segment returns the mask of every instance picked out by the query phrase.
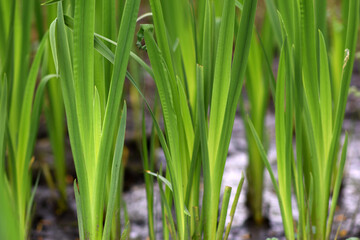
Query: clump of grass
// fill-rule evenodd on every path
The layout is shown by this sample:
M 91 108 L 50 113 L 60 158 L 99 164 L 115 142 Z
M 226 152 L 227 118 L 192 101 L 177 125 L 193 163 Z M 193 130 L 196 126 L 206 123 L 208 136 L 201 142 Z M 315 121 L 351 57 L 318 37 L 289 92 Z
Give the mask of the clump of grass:
M 7 82 L 5 77 L 0 80 L 0 115 L 1 113 L 0 122 L 0 157 L 1 161 L 0 170 L 0 202 L 2 210 L 2 216 L 4 216 L 0 218 L 0 235 L 8 239 L 19 239 L 25 236 L 21 236 L 22 232 L 17 230 L 16 227 L 17 217 L 12 204 L 12 192 L 9 186 L 7 175 L 5 167 L 5 154 L 6 150 L 5 146 L 6 134 L 7 105 Z
M 228 201 L 223 201 L 219 224 L 217 223 L 220 194 L 220 187 L 237 105 L 241 91 L 249 49 L 256 5 L 257 1 L 245 1 L 240 24 L 237 31 L 235 50 L 233 57 L 233 46 L 235 15 L 235 0 L 229 0 L 221 4 L 222 8 L 219 22 L 212 13 L 216 10 L 210 1 L 199 2 L 197 6 L 198 15 L 194 16 L 191 12 L 191 7 L 188 2 L 151 0 L 150 5 L 153 13 L 154 29 L 157 41 L 154 39 L 151 25 L 143 26 L 145 41 L 160 99 L 165 127 L 165 137 L 158 126 L 156 129 L 167 160 L 166 178 L 155 175 L 168 186 L 162 196 L 162 201 L 164 216 L 166 220 L 163 224 L 164 239 L 168 239 L 170 234 L 174 238 L 185 239 L 189 238 L 222 239 Z M 204 195 L 201 211 L 199 200 L 201 170 L 204 176 Z M 170 210 L 173 203 L 175 208 L 176 228 Z M 230 191 L 228 187 L 224 196 L 229 196 Z M 196 18 L 201 24 L 195 26 Z
M 30 57 L 32 52 L 30 46 L 30 29 L 34 5 L 34 1 L 0 1 L 0 8 L 0 41 L 2 45 L 0 52 L 1 117 L 0 144 L 0 188 L 3 213 L 0 222 L 1 236 L 11 239 L 26 239 L 31 225 L 32 206 L 36 185 L 32 191 L 31 186 L 31 167 L 34 160 L 33 153 L 45 86 L 55 75 L 44 75 L 36 89 L 37 78 L 39 70 L 43 66 L 42 61 L 48 40 L 48 33 L 44 33 L 31 64 Z
M 278 195 L 286 237 L 290 239 L 295 239 L 291 200 L 291 188 L 296 194 L 299 213 L 297 239 L 329 239 L 346 156 L 348 137 L 346 136 L 340 159 L 337 163 L 337 152 L 345 110 L 346 103 L 354 60 L 359 19 L 359 1 L 350 1 L 348 11 L 348 23 L 345 48 L 345 55 L 342 70 L 341 85 L 337 101 L 332 97 L 331 81 L 326 43 L 321 31 L 315 31 L 320 27 L 315 20 L 313 1 L 304 0 L 295 3 L 289 2 L 279 4 L 279 21 L 273 21 L 274 27 L 280 28 L 282 32 L 282 46 L 277 81 L 275 101 L 276 140 L 278 169 L 278 183 L 277 183 L 259 138 L 252 124 L 248 121 L 250 127 L 254 135 L 266 166 L 270 173 L 276 191 Z M 293 126 L 295 130 L 295 136 L 296 152 L 293 148 Z M 339 170 L 338 174 L 333 176 L 334 168 L 338 164 Z M 332 180 L 336 183 L 331 198 Z M 289 8 L 284 7 L 287 3 Z
M 54 62 L 58 64 L 70 139 L 78 181 L 78 185 L 74 181 L 74 186 L 77 204 L 80 239 L 109 239 L 114 213 L 121 207 L 115 204 L 119 187 L 119 180 L 125 131 L 126 115 L 126 105 L 122 104 L 122 93 L 126 70 L 130 53 L 131 42 L 134 34 L 136 19 L 140 1 L 126 1 L 120 25 L 118 41 L 113 61 L 114 65 L 110 75 L 105 75 L 110 78 L 95 79 L 94 61 L 95 1 L 76 1 L 73 23 L 69 17 L 65 17 L 71 28 L 66 27 L 62 8 L 62 3 L 58 3 L 58 15 L 55 23 L 56 33 L 50 36 L 50 40 L 53 44 Z M 107 200 L 105 204 L 105 197 L 107 193 L 105 189 L 109 166 L 111 166 L 110 183 Z M 100 84 L 104 81 L 109 81 L 109 86 L 105 96 L 101 90 L 105 90 Z M 107 212 L 104 217 L 104 205 Z
M 66 131 L 65 126 L 65 116 L 64 105 L 61 90 L 61 85 L 60 81 L 51 81 L 47 87 L 47 101 L 44 110 L 49 138 L 54 158 L 54 167 L 56 186 L 60 193 L 59 206 L 60 210 L 64 210 L 66 207 L 67 198 L 66 189 L 66 167 L 65 156 L 66 152 L 65 143 L 65 135 Z M 52 53 L 49 48 L 47 52 L 46 62 L 47 68 L 43 70 L 43 74 L 48 73 L 54 73 L 58 74 L 57 66 L 51 61 L 52 57 Z M 50 24 L 55 20 L 57 15 L 56 8 L 56 4 L 51 5 L 46 6 L 47 19 L 46 17 L 47 28 L 50 28 Z M 68 8 L 72 8 L 70 4 L 67 4 Z M 37 15 L 42 16 L 41 12 Z
M 257 30 L 254 28 L 249 57 L 249 62 L 247 67 L 245 84 L 248 102 L 248 106 L 245 107 L 244 104 L 240 103 L 240 108 L 244 108 L 246 109 L 241 109 L 242 115 L 245 119 L 245 111 L 250 115 L 261 141 L 265 146 L 268 141 L 265 129 L 265 120 L 270 98 L 270 89 L 274 88 L 271 74 L 270 76 L 267 64 L 272 63 L 274 44 L 274 37 L 272 34 L 272 30 L 268 15 L 265 16 L 261 33 L 261 38 L 257 39 L 256 32 Z M 249 186 L 247 193 L 247 203 L 251 212 L 252 218 L 257 225 L 263 223 L 262 204 L 263 182 L 264 167 L 262 159 L 254 138 L 249 128 L 245 127 L 248 149 L 248 154 L 249 160 L 247 168 L 247 177 Z M 259 32 L 257 37 L 260 37 Z

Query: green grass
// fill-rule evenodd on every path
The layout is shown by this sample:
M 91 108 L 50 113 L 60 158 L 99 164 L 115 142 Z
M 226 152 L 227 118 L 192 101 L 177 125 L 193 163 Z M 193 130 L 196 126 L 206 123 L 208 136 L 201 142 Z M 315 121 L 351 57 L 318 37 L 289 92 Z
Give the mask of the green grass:
M 239 105 L 247 124 L 245 128 L 248 145 L 249 165 L 247 170 L 248 200 L 254 220 L 259 224 L 263 220 L 262 211 L 263 174 L 264 166 L 269 172 L 278 197 L 286 239 L 330 239 L 346 158 L 349 139 L 347 133 L 342 144 L 340 138 L 354 62 L 359 24 L 359 0 L 344 1 L 336 6 L 326 1 L 301 0 L 289 1 L 265 0 L 266 8 L 261 28 L 254 25 L 257 0 L 197 0 L 149 0 L 150 11 L 138 16 L 140 0 L 48 0 L 41 6 L 40 0 L 0 0 L 0 207 L 0 236 L 5 239 L 28 239 L 33 211 L 33 202 L 40 175 L 32 185 L 33 150 L 35 146 L 39 121 L 43 106 L 48 134 L 54 157 L 56 187 L 60 193 L 59 208 L 66 209 L 66 188 L 65 143 L 67 126 L 77 176 L 74 183 L 80 239 L 128 239 L 130 231 L 129 217 L 122 196 L 125 160 L 124 147 L 127 112 L 124 87 L 125 77 L 131 82 L 130 96 L 136 130 L 143 161 L 148 218 L 149 239 L 156 239 L 156 214 L 161 214 L 163 239 L 228 239 L 244 179 L 240 176 L 235 198 L 229 210 L 232 187 L 226 186 L 222 195 L 221 187 L 236 111 Z M 275 106 L 277 169 L 277 180 L 267 158 L 267 140 L 264 123 L 271 93 Z M 154 79 L 158 95 L 152 109 L 143 93 L 141 67 Z M 161 169 L 156 174 L 155 151 L 159 142 L 166 157 L 166 172 Z M 156 213 L 154 207 L 154 186 L 156 179 L 160 189 L 161 213 Z M 141 25 L 137 43 L 141 50 L 131 50 L 134 45 L 136 23 L 145 19 L 153 23 Z M 146 137 L 145 107 L 151 113 L 152 123 L 149 144 Z M 281 52 L 276 80 L 271 71 L 275 49 Z M 241 96 L 244 78 L 249 106 L 244 106 Z M 293 193 L 296 198 L 299 219 L 294 219 L 292 201 Z M 44 176 L 51 184 L 51 176 L 44 166 Z M 148 57 L 140 58 L 142 49 Z M 161 129 L 160 116 L 165 124 Z
M 122 92 L 132 39 L 135 29 L 135 23 L 140 1 L 126 1 L 120 28 L 114 59 L 114 66 L 110 75 L 104 75 L 102 82 L 109 81 L 109 89 L 106 97 L 100 93 L 101 87 L 97 86 L 95 79 L 94 61 L 95 6 L 95 2 L 81 1 L 75 2 L 75 8 L 73 32 L 65 25 L 62 7 L 62 3 L 58 3 L 58 14 L 56 22 L 56 39 L 51 39 L 57 43 L 54 50 L 56 53 L 54 62 L 58 63 L 69 133 L 78 181 L 78 189 L 76 183 L 74 187 L 77 198 L 80 239 L 90 238 L 95 239 L 108 239 L 114 214 L 121 206 L 115 205 L 119 181 L 119 175 L 122 157 L 122 151 L 125 133 L 126 105 L 122 105 Z M 109 166 L 112 166 L 109 194 L 105 203 L 105 186 Z M 106 214 L 102 213 L 106 205 Z M 105 80 L 105 76 L 112 78 Z
M 61 91 L 58 91 L 61 87 L 60 81 L 54 81 L 48 84 L 47 93 L 48 99 L 47 104 L 45 108 L 45 113 L 48 131 L 54 156 L 55 169 L 55 173 L 56 183 L 61 195 L 61 199 L 59 202 L 59 207 L 67 207 L 61 205 L 66 205 L 67 198 L 66 191 L 66 183 L 65 181 L 66 177 L 65 154 L 66 154 L 65 143 L 65 136 L 66 132 L 65 125 L 65 114 L 63 101 Z M 50 5 L 46 7 L 47 17 L 47 21 L 49 28 L 51 23 L 56 17 L 56 5 Z M 58 70 L 53 63 L 52 58 L 52 54 L 49 49 L 47 61 L 49 73 L 57 73 L 58 75 Z
M 45 87 L 49 80 L 58 76 L 54 75 L 44 75 L 36 88 L 39 69 L 43 66 L 42 62 L 48 41 L 48 33 L 43 33 L 40 43 L 36 47 L 36 52 L 30 64 L 30 57 L 33 52 L 30 47 L 30 26 L 33 14 L 34 1 L 0 1 L 1 25 L 1 37 L 2 49 L 0 54 L 1 102 L 1 127 L 0 134 L 1 142 L 0 159 L 1 197 L 5 214 L 1 221 L 1 235 L 6 236 L 10 239 L 25 239 L 30 229 L 31 223 L 32 205 L 36 184 L 33 190 L 31 182 L 33 157 L 33 150 L 35 143 Z
M 240 103 L 240 108 L 247 108 L 245 109 L 241 109 L 242 117 L 245 117 L 244 113 L 248 112 L 263 144 L 266 144 L 268 141 L 265 129 L 265 120 L 270 98 L 270 87 L 272 79 L 268 72 L 266 67 L 267 63 L 266 61 L 272 62 L 274 46 L 274 38 L 268 15 L 266 15 L 263 24 L 261 38 L 263 39 L 257 39 L 260 35 L 256 36 L 256 29 L 254 29 L 249 56 L 249 62 L 247 67 L 245 84 L 248 102 L 248 106 L 244 107 L 242 103 Z M 249 205 L 253 220 L 257 224 L 263 223 L 262 204 L 263 179 L 264 167 L 262 159 L 254 138 L 249 128 L 245 128 L 248 147 L 248 155 L 249 161 L 247 169 L 247 177 L 249 185 L 247 193 L 247 204 Z
M 275 103 L 276 139 L 278 170 L 278 183 L 275 179 L 256 131 L 249 120 L 249 125 L 257 141 L 258 146 L 262 149 L 262 156 L 269 171 L 278 196 L 286 235 L 288 239 L 295 239 L 291 201 L 291 193 L 292 187 L 296 195 L 299 214 L 299 219 L 297 225 L 298 233 L 298 239 L 311 239 L 312 235 L 316 239 L 329 239 L 342 173 L 346 158 L 347 142 L 347 136 L 343 145 L 341 159 L 337 162 L 337 153 L 346 103 L 354 60 L 359 20 L 359 1 L 350 1 L 348 12 L 348 23 L 346 39 L 344 61 L 342 65 L 342 76 L 338 99 L 332 98 L 332 91 L 327 49 L 325 40 L 320 30 L 316 31 L 313 1 L 300 1 L 300 5 L 290 6 L 295 14 L 288 16 L 289 10 L 285 8 L 282 13 L 279 3 L 281 27 L 274 24 L 274 28 L 282 28 L 282 46 L 277 81 Z M 332 193 L 331 207 L 328 209 L 333 181 L 336 183 Z M 295 131 L 296 154 L 293 148 L 293 126 Z M 334 176 L 335 165 L 339 165 L 339 173 Z M 310 231 L 314 227 L 314 232 Z M 298 23 L 300 27 L 296 27 Z
M 174 203 L 176 223 L 176 238 L 185 239 L 189 236 L 203 236 L 208 239 L 223 238 L 223 224 L 217 224 L 221 182 L 237 104 L 241 91 L 249 49 L 256 5 L 256 1 L 245 1 L 241 22 L 237 31 L 234 58 L 232 61 L 233 49 L 233 40 L 235 24 L 235 1 L 230 0 L 223 3 L 220 26 L 211 13 L 214 9 L 209 1 L 199 2 L 198 7 L 203 12 L 201 40 L 194 37 L 198 26 L 194 25 L 195 18 L 191 13 L 191 6 L 186 2 L 171 2 L 154 0 L 150 1 L 153 17 L 156 42 L 149 26 L 143 26 L 146 46 L 160 99 L 165 127 L 165 138 L 160 136 L 160 141 L 166 156 L 167 164 L 166 180 L 171 183 L 173 191 L 164 193 L 163 205 L 170 206 Z M 199 209 L 199 185 L 201 169 L 204 176 L 204 196 L 199 221 L 194 217 L 188 217 L 189 213 Z M 164 238 L 169 238 L 169 232 L 174 235 L 173 228 L 164 223 Z M 225 204 L 221 220 L 225 217 Z M 196 54 L 202 51 L 202 55 Z M 208 107 L 211 107 L 208 115 Z

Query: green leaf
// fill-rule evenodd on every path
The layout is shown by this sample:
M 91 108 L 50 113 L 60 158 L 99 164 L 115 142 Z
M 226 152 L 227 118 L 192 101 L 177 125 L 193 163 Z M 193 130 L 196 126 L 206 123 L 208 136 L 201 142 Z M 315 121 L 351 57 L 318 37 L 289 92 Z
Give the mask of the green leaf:
M 21 107 L 21 111 L 19 127 L 19 136 L 21 136 L 17 145 L 17 151 L 16 155 L 18 166 L 27 166 L 30 159 L 26 159 L 26 156 L 29 138 L 31 126 L 31 118 L 32 102 L 35 90 L 36 81 L 41 62 L 47 41 L 47 35 L 45 35 L 41 42 L 39 46 L 29 73 L 25 87 L 26 91 L 23 97 L 23 103 Z M 18 168 L 19 172 L 23 168 Z M 20 176 L 25 176 L 21 174 Z
M 82 215 L 83 229 L 87 229 L 87 227 L 90 223 L 90 212 L 83 210 L 90 206 L 87 172 L 81 140 L 77 110 L 73 77 L 72 64 L 67 33 L 66 32 L 63 15 L 62 4 L 58 2 L 58 11 L 56 33 L 56 44 L 60 78 L 62 92 L 66 114 L 69 136 L 73 154 L 75 167 L 79 181 L 79 189 L 81 193 L 81 205 L 78 205 L 79 211 L 82 211 Z
M 30 159 L 33 151 L 33 148 L 35 145 L 37 130 L 38 130 L 39 120 L 43 103 L 44 97 L 44 91 L 46 86 L 50 79 L 57 78 L 60 76 L 54 74 L 50 74 L 48 75 L 43 77 L 43 78 L 37 88 L 34 101 L 32 108 L 31 119 L 31 126 L 27 149 L 26 159 Z
M 56 21 L 58 20 L 54 20 L 50 25 L 49 30 L 49 37 L 51 49 L 54 63 L 56 71 L 56 73 L 57 75 L 59 71 L 58 68 L 59 68 L 58 63 L 57 54 L 56 41 L 56 37 L 55 33 L 56 29 Z
M 224 121 L 227 99 L 229 95 L 232 53 L 233 49 L 234 22 L 235 12 L 235 5 L 234 0 L 226 0 L 224 3 L 219 35 L 215 64 L 213 88 L 211 103 L 211 108 L 209 124 L 209 149 L 212 149 L 213 154 L 209 155 L 210 159 L 210 172 L 215 171 L 215 163 L 220 137 L 220 133 L 219 129 L 222 129 Z
M 75 3 L 74 28 L 73 35 L 74 46 L 73 51 L 73 76 L 75 95 L 75 100 L 79 124 L 79 128 L 85 159 L 90 162 L 89 166 L 96 166 L 96 162 L 94 149 L 93 114 L 94 77 L 94 40 L 93 40 L 95 25 L 95 0 L 77 0 Z M 89 167 L 88 173 L 89 175 L 94 168 Z M 89 183 L 92 184 L 92 178 L 89 178 Z
M 332 121 L 333 117 L 332 106 L 331 83 L 331 81 L 329 69 L 329 65 L 327 55 L 326 45 L 324 37 L 320 31 L 319 32 L 320 57 L 319 59 L 320 65 L 319 69 L 320 75 L 320 101 L 321 121 L 323 137 L 322 138 L 324 142 L 324 152 L 327 153 L 331 143 L 333 123 Z M 324 155 L 322 159 L 326 160 L 328 156 Z M 324 166 L 323 162 L 321 166 Z
M 112 166 L 111 175 L 110 188 L 105 222 L 104 230 L 102 238 L 104 240 L 109 239 L 112 220 L 114 213 L 115 201 L 118 194 L 118 189 L 119 177 L 122 159 L 123 151 L 125 136 L 126 121 L 127 113 L 127 107 L 125 102 L 122 113 L 120 124 L 117 135 L 114 157 Z

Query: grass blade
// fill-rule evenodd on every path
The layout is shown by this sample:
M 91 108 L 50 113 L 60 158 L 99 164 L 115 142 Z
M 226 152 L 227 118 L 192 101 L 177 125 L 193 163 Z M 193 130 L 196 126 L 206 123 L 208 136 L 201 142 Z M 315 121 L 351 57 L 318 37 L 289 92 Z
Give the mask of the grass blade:
M 327 221 L 326 232 L 326 239 L 330 239 L 331 230 L 336 207 L 339 194 L 343 175 L 347 152 L 348 142 L 348 134 L 346 133 L 342 151 L 341 156 L 340 162 L 338 170 L 338 174 L 336 176 L 335 186 L 333 192 L 330 208 L 330 211 L 329 216 Z
M 111 173 L 110 194 L 107 205 L 107 210 L 106 214 L 104 230 L 102 238 L 104 240 L 109 239 L 110 230 L 111 226 L 112 220 L 114 213 L 115 202 L 117 194 L 119 177 L 123 152 L 123 148 L 124 144 L 126 123 L 127 111 L 126 103 L 125 103 L 122 111 L 121 120 L 118 132 L 116 141 L 114 157 Z
M 230 215 L 230 221 L 227 226 L 226 229 L 225 233 L 224 240 L 227 240 L 230 232 L 231 227 L 234 217 L 236 209 L 242 188 L 244 181 L 245 178 L 244 177 L 243 172 L 241 175 L 241 178 L 238 185 L 234 200 L 231 208 Z
M 226 218 L 227 214 L 228 207 L 230 199 L 231 193 L 232 188 L 226 185 L 223 197 L 221 210 L 220 219 L 217 230 L 216 237 L 217 240 L 222 240 L 223 238 L 224 231 Z

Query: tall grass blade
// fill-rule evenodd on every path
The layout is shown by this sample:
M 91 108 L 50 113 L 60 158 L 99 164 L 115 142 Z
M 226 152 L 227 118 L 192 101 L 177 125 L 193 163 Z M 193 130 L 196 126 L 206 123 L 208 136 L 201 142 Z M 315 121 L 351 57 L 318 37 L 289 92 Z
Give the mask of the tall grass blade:
M 109 239 L 110 230 L 112 218 L 114 214 L 114 208 L 116 196 L 118 194 L 117 189 L 118 191 L 119 177 L 123 152 L 123 149 L 125 137 L 125 130 L 126 124 L 127 108 L 125 102 L 121 116 L 121 120 L 117 136 L 115 148 L 114 158 L 112 166 L 111 175 L 110 194 L 107 205 L 107 209 L 104 228 L 104 232 L 102 238 L 104 240 Z

